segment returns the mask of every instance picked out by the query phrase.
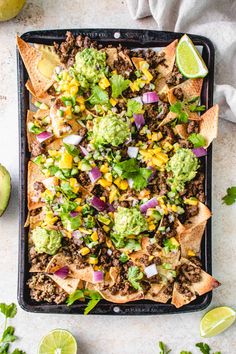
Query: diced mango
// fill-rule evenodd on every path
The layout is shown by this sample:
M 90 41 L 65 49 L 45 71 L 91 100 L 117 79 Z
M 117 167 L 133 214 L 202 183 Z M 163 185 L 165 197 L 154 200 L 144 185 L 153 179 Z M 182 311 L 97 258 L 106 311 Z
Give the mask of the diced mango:
M 109 172 L 108 164 L 106 163 L 104 164 L 100 167 L 100 171 L 103 173 L 105 173 Z
M 184 203 L 188 205 L 193 205 L 194 206 L 198 205 L 198 201 L 195 197 L 195 199 L 191 198 L 186 198 L 188 199 L 184 199 Z
M 71 169 L 72 167 L 73 161 L 73 157 L 66 151 L 64 152 L 63 153 L 59 162 L 59 168 L 62 169 L 68 169 L 66 168 Z
M 109 172 L 108 172 L 104 174 L 104 177 L 107 181 L 112 182 L 112 174 Z
M 109 196 L 109 203 L 111 204 L 113 203 L 116 198 L 117 200 L 117 198 L 119 194 L 117 188 L 113 185 L 112 184 L 111 189 Z
M 97 231 L 94 231 L 91 235 L 92 242 L 93 240 L 95 243 L 98 239 L 98 235 Z
M 129 186 L 127 180 L 122 180 L 120 183 L 119 188 L 122 190 L 126 190 L 128 187 Z
M 110 84 L 109 80 L 105 77 L 101 78 L 98 84 L 104 91 L 108 86 L 109 88 Z
M 90 249 L 88 247 L 84 247 L 80 250 L 80 254 L 84 256 L 85 255 L 89 254 L 90 253 Z
M 110 229 L 107 225 L 103 225 L 103 229 L 105 232 L 109 232 L 110 230 Z
M 101 186 L 105 188 L 111 186 L 112 182 L 109 181 L 104 178 L 100 179 L 98 182 Z
M 113 107 L 116 106 L 116 105 L 118 101 L 119 100 L 113 99 L 115 98 L 110 98 L 110 100 L 109 100 L 111 104 Z
M 152 222 L 149 226 L 149 230 L 152 231 L 154 231 L 156 228 L 155 224 L 153 223 Z
M 83 96 L 79 96 L 76 98 L 76 102 L 80 104 L 84 104 L 85 100 Z
M 89 264 L 96 265 L 98 262 L 98 258 L 96 257 L 89 257 Z

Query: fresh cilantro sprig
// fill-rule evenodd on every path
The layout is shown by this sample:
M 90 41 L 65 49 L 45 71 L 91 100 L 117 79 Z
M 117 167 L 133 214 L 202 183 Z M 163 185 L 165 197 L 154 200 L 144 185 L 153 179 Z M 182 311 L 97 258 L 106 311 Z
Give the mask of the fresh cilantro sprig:
M 131 80 L 125 79 L 124 79 L 122 75 L 120 75 L 114 74 L 110 79 L 111 86 L 112 92 L 112 97 L 114 98 L 118 98 L 121 94 L 122 96 L 123 91 L 124 91 L 129 87 L 130 81 Z
M 7 325 L 9 317 L 10 318 L 14 318 L 17 312 L 17 308 L 15 304 L 13 303 L 8 305 L 4 303 L 0 303 L 0 312 L 5 316 L 4 327 L 3 333 L 0 340 L 0 353 L 5 354 L 10 354 L 9 350 L 10 348 L 10 344 L 14 342 L 17 338 L 14 334 L 15 330 L 14 327 L 10 326 Z M 11 353 L 14 354 L 26 354 L 25 352 L 18 349 L 16 349 Z
M 206 106 L 205 105 L 201 105 L 199 106 L 195 104 L 194 105 L 190 105 L 189 108 L 190 112 L 201 112 L 206 110 Z
M 227 189 L 227 193 L 222 199 L 224 204 L 225 203 L 227 205 L 231 205 L 235 203 L 236 201 L 236 186 L 233 186 Z
M 170 111 L 174 113 L 176 113 L 177 117 L 179 123 L 187 123 L 188 121 L 188 114 L 185 110 L 185 107 L 183 102 L 177 101 L 176 103 L 171 105 L 170 107 Z
M 206 139 L 200 134 L 196 133 L 192 133 L 188 138 L 188 139 L 194 146 L 194 148 L 197 148 L 202 147 L 206 145 Z
M 80 289 L 81 290 L 76 290 L 76 291 L 69 295 L 66 302 L 68 306 L 71 306 L 75 301 L 79 300 L 84 301 L 85 299 L 89 299 L 89 300 L 86 307 L 84 311 L 84 315 L 87 315 L 99 302 L 102 298 L 100 294 L 97 291 L 85 289 L 84 290 Z
M 127 116 L 132 118 L 133 114 L 138 114 L 142 112 L 142 103 L 137 101 L 133 99 L 129 99 L 127 102 Z
M 166 345 L 161 341 L 159 343 L 159 347 L 160 351 L 159 354 L 167 354 L 171 352 L 171 349 L 168 349 Z
M 142 290 L 142 288 L 139 282 L 143 277 L 144 274 L 143 273 L 138 266 L 131 266 L 128 271 L 128 280 L 133 287 L 134 289 L 138 290 Z
M 115 164 L 113 168 L 116 173 L 121 177 L 125 179 L 130 179 L 134 182 L 132 187 L 136 190 L 140 190 L 146 187 L 148 183 L 148 180 L 152 173 L 152 170 L 145 168 L 143 168 L 139 167 L 137 160 L 134 158 L 127 160 Z
M 92 89 L 91 96 L 89 98 L 89 102 L 93 105 L 102 104 L 100 105 L 107 104 L 108 104 L 109 100 L 108 92 L 102 89 L 97 85 L 95 85 Z

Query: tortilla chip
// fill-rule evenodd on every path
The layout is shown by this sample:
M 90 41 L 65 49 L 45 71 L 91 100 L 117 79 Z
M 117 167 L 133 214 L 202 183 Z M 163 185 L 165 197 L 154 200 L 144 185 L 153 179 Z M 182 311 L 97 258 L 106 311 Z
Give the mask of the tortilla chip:
M 110 289 L 104 290 L 100 290 L 97 286 L 96 289 L 104 299 L 110 302 L 117 303 L 117 304 L 121 303 L 125 303 L 139 300 L 144 299 L 144 295 L 143 292 L 138 292 L 130 294 L 124 295 L 119 294 L 119 293 L 113 296 L 109 290 Z
M 130 67 L 133 67 L 132 62 L 129 56 L 122 51 L 119 51 L 118 54 L 118 56 L 124 60 L 127 64 L 129 64 Z
M 42 211 L 36 215 L 30 215 L 32 213 L 29 213 L 29 223 L 31 229 L 33 229 L 37 226 L 41 225 L 45 218 L 45 210 L 42 209 Z
M 168 102 L 168 94 L 169 88 L 167 84 L 166 83 L 166 79 L 164 78 L 159 78 L 161 79 L 157 79 L 155 83 L 155 90 L 157 91 L 158 95 L 162 101 L 167 102 Z
M 57 139 L 53 140 L 50 144 L 47 145 L 46 149 L 49 150 L 60 150 L 60 149 L 63 145 L 63 140 L 61 139 Z
M 158 130 L 161 126 L 163 126 L 171 122 L 176 119 L 177 115 L 176 113 L 170 111 L 167 115 L 158 126 Z
M 163 263 L 167 263 L 172 265 L 172 269 L 174 269 L 179 265 L 180 255 L 180 251 L 174 251 L 166 253 L 165 252 L 163 248 L 162 250 L 162 254 L 160 255 L 162 262 Z
M 205 137 L 207 143 L 205 147 L 208 147 L 215 138 L 217 137 L 218 125 L 219 108 L 218 104 L 216 104 L 204 113 L 201 117 L 200 125 L 200 129 L 199 133 Z
M 79 279 L 68 277 L 64 279 L 61 278 L 56 275 L 49 275 L 49 276 L 58 286 L 64 290 L 69 294 L 73 293 L 73 292 L 79 288 L 83 287 L 83 282 Z
M 42 182 L 45 177 L 41 172 L 39 166 L 34 163 L 31 161 L 29 161 L 28 166 L 28 209 L 31 210 L 42 207 L 44 204 L 40 199 L 40 192 L 35 190 L 34 188 L 34 184 L 37 180 L 37 182 Z
M 24 63 L 32 84 L 32 85 L 37 97 L 40 97 L 44 95 L 44 94 L 50 87 L 53 83 L 54 80 L 46 77 L 39 71 L 38 66 L 43 57 L 42 53 L 38 50 L 27 43 L 17 36 L 17 43 L 20 54 Z
M 159 64 L 156 69 L 160 75 L 160 77 L 165 77 L 165 78 L 172 72 L 175 61 L 176 48 L 178 43 L 178 40 L 176 39 L 163 49 L 160 53 L 164 52 L 165 54 L 165 59 L 164 64 L 166 65 Z
M 211 212 L 206 205 L 200 202 L 199 201 L 198 206 L 199 210 L 197 215 L 196 215 L 192 217 L 188 220 L 187 221 L 184 225 L 185 228 L 188 229 L 192 228 L 206 221 L 210 218 L 212 214 Z
M 179 236 L 179 240 L 181 247 L 181 253 L 183 257 L 187 257 L 190 251 L 195 253 L 197 256 L 200 252 L 201 244 L 202 237 L 204 233 L 207 221 L 205 221 L 191 228 L 186 230 L 182 233 Z
M 196 97 L 200 97 L 202 88 L 203 80 L 204 79 L 201 78 L 197 79 L 189 79 L 178 85 L 170 89 L 168 93 L 168 98 L 169 102 L 171 105 L 177 102 L 178 101 L 174 94 L 173 93 L 174 90 L 179 88 L 182 90 L 183 94 L 185 100 L 189 100 L 194 98 Z
M 65 266 L 68 266 L 66 257 L 61 253 L 59 253 L 52 257 L 52 258 L 48 264 L 45 271 L 47 272 L 45 273 L 54 273 L 61 268 Z
M 137 70 L 141 69 L 140 68 L 140 62 L 144 61 L 146 59 L 144 59 L 140 57 L 133 57 L 131 58 L 132 62 Z
M 50 95 L 46 92 L 42 95 L 40 96 L 42 97 L 37 97 L 32 84 L 30 80 L 28 79 L 25 85 L 25 86 L 32 96 L 32 101 L 31 101 L 35 106 L 35 102 L 39 101 L 48 105 L 51 106 L 52 103 L 55 99 L 55 97 Z
M 106 61 L 108 65 L 112 68 L 113 68 L 114 62 L 118 60 L 118 55 L 117 48 L 106 48 L 105 51 L 107 55 L 107 57 Z
M 177 134 L 178 134 L 181 139 L 187 139 L 189 135 L 187 132 L 187 125 L 185 124 L 178 124 L 175 126 L 175 130 Z
M 167 303 L 167 302 L 171 297 L 172 295 L 165 294 L 166 286 L 162 284 L 152 284 L 151 287 L 146 294 L 145 293 L 144 299 L 162 303 Z
M 194 294 L 193 290 L 189 285 L 189 290 L 191 290 L 192 294 L 192 296 L 191 297 L 187 297 L 179 292 L 178 287 L 178 282 L 175 282 L 174 285 L 174 287 L 172 295 L 172 299 L 171 304 L 172 304 L 177 308 L 179 308 L 191 302 L 196 299 L 196 295 Z
M 69 266 L 71 277 L 77 278 L 86 282 L 92 283 L 94 282 L 93 275 L 94 272 L 92 267 L 90 266 L 88 266 L 84 268 L 79 268 L 77 265 L 73 264 L 69 265 Z

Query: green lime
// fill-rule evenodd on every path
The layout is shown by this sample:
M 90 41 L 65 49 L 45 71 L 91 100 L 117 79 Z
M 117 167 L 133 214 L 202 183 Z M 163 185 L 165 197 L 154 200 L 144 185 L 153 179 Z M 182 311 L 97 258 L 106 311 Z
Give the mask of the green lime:
M 215 336 L 219 334 L 224 331 L 233 324 L 236 318 L 236 314 L 235 310 L 231 308 L 226 306 L 221 306 L 223 307 L 218 307 L 211 310 L 205 314 L 201 320 L 200 325 L 200 335 L 203 337 L 207 338 Z
M 45 336 L 42 339 L 39 347 L 38 354 L 76 354 L 77 352 L 77 344 L 75 339 L 71 333 L 65 330 L 61 329 L 57 329 L 50 332 Z
M 185 77 L 190 78 L 198 78 L 207 76 L 208 70 L 203 60 L 198 51 L 189 37 L 185 34 L 186 35 L 182 36 L 177 46 L 176 51 L 176 63 L 180 71 Z

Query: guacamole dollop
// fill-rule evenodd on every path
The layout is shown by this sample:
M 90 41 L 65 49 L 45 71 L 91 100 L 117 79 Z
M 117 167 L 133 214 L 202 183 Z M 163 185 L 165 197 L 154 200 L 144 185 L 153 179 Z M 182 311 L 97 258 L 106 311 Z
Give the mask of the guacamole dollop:
M 61 246 L 61 243 L 62 235 L 59 231 L 53 230 L 48 230 L 40 227 L 36 227 L 32 232 L 32 239 L 34 243 L 36 252 L 39 253 L 46 253 L 50 255 L 54 255 Z
M 117 146 L 125 142 L 125 141 L 129 136 L 130 134 L 128 122 L 125 122 L 120 116 L 113 114 L 105 116 L 96 118 L 94 121 L 93 131 L 94 141 L 95 145 L 103 145 L 110 144 L 113 146 Z
M 168 162 L 166 168 L 168 172 L 172 172 L 173 177 L 168 180 L 168 183 L 171 185 L 172 189 L 176 189 L 178 191 L 182 191 L 184 188 L 184 184 L 189 181 L 193 179 L 196 176 L 197 170 L 199 166 L 197 157 L 194 154 L 191 150 L 183 148 L 179 148 L 176 152 L 171 158 Z
M 104 75 L 106 71 L 106 53 L 93 48 L 85 48 L 85 49 L 77 53 L 75 59 L 75 68 L 77 72 L 78 78 L 81 86 L 87 88 L 88 84 L 96 84 Z
M 144 217 L 138 209 L 134 208 L 130 208 L 118 207 L 116 214 L 115 212 L 114 225 L 114 232 L 124 237 L 127 237 L 131 235 L 138 235 L 142 232 L 148 229 L 148 225 L 147 222 Z

